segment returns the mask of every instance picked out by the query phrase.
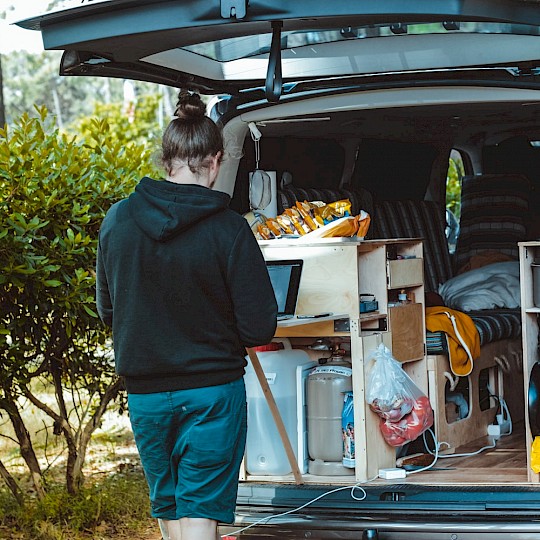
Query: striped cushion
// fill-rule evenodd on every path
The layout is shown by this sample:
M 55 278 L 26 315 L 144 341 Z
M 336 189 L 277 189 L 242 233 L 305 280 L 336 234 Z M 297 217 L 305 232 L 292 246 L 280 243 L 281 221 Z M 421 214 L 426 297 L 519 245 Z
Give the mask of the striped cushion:
M 464 176 L 462 182 L 460 233 L 456 244 L 455 262 L 457 271 L 467 264 L 472 256 L 488 251 L 495 251 L 517 260 L 519 256 L 517 243 L 526 239 L 526 217 L 529 207 L 530 183 L 527 178 L 521 175 L 497 174 L 487 174 L 474 176 Z
M 445 233 L 445 210 L 434 201 L 420 201 L 406 200 L 404 201 L 385 201 L 376 205 L 375 211 L 372 222 L 374 225 L 373 238 L 422 238 L 424 245 L 425 290 L 432 292 L 437 292 L 439 284 L 443 283 L 452 277 L 452 266 Z
M 279 191 L 278 204 L 278 213 L 282 213 L 284 209 L 292 207 L 298 201 L 314 201 L 318 200 L 327 203 L 348 198 L 351 202 L 351 210 L 354 215 L 359 214 L 360 210 L 364 210 L 371 215 L 373 211 L 373 200 L 370 193 L 362 188 L 355 190 L 345 188 L 333 189 L 300 188 L 292 185 L 287 185 Z
M 505 339 L 518 338 L 521 334 L 521 315 L 519 309 L 497 309 L 491 310 L 472 311 L 467 313 L 472 319 L 479 333 L 481 345 L 495 341 Z

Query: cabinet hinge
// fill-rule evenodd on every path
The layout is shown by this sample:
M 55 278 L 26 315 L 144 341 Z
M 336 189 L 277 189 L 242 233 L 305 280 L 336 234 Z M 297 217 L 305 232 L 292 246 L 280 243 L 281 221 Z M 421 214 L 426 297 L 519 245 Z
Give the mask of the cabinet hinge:
M 221 0 L 221 17 L 227 19 L 231 18 L 242 19 L 246 16 L 248 0 Z

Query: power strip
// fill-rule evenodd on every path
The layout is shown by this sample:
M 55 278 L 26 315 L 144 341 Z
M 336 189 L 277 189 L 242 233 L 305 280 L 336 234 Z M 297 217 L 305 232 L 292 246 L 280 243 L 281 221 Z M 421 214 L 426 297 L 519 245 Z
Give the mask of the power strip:
M 394 479 L 401 479 L 406 478 L 406 471 L 401 468 L 384 468 L 379 470 L 378 475 L 380 479 L 385 479 L 389 480 Z

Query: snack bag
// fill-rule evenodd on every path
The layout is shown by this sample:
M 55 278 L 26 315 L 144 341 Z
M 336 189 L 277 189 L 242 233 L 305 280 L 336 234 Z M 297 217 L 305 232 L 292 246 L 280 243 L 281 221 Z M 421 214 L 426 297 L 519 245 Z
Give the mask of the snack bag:
M 265 224 L 268 228 L 274 234 L 275 238 L 280 238 L 283 233 L 283 232 L 277 220 L 271 218 L 267 218 Z
M 322 206 L 318 204 L 314 208 L 315 216 L 319 218 L 318 221 L 322 220 L 325 225 L 337 219 L 351 216 L 351 203 L 349 199 L 342 200 L 336 201 L 327 204 L 323 203 Z
M 433 413 L 429 400 L 416 385 L 403 369 L 400 363 L 394 359 L 390 351 L 384 344 L 380 344 L 370 357 L 373 362 L 367 378 L 367 386 L 366 399 L 371 409 L 381 417 L 380 429 L 387 443 L 393 446 L 401 446 L 406 443 L 414 440 L 432 425 L 434 420 Z
M 265 223 L 263 224 L 258 224 L 257 227 L 257 235 L 259 239 L 266 240 L 274 239 L 276 237 L 270 228 Z
M 285 209 L 285 215 L 288 216 L 296 232 L 301 235 L 304 235 L 311 231 L 309 227 L 305 222 L 298 208 L 294 207 Z
M 366 211 L 362 210 L 358 216 L 358 229 L 357 233 L 356 233 L 358 237 L 365 237 L 368 231 L 370 225 L 371 219 L 370 215 Z
M 322 224 L 317 223 L 311 213 L 311 209 L 309 203 L 306 201 L 303 202 L 297 201 L 296 206 L 304 221 L 307 225 L 311 231 L 316 230 Z

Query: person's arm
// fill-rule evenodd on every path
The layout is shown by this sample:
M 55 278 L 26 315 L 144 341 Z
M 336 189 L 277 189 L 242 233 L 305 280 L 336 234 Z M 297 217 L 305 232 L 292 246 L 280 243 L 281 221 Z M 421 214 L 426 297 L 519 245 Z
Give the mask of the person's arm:
M 243 346 L 250 347 L 269 343 L 274 336 L 277 322 L 277 304 L 264 259 L 258 244 L 251 230 L 246 223 L 237 236 L 229 257 L 228 266 L 228 279 L 237 325 L 237 329 Z
M 112 326 L 113 314 L 112 304 L 104 265 L 103 261 L 103 257 L 99 243 L 98 242 L 96 273 L 96 302 L 98 313 L 102 321 L 108 326 Z

